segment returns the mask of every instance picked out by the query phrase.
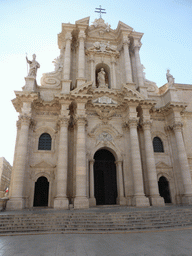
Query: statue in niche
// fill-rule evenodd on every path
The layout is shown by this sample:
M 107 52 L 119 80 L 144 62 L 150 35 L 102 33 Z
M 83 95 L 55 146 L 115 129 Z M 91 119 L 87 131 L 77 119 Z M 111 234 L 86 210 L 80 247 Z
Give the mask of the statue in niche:
M 40 64 L 36 61 L 36 55 L 34 54 L 31 56 L 33 57 L 32 61 L 28 60 L 27 56 L 26 55 L 26 60 L 29 65 L 29 71 L 28 76 L 30 76 L 36 78 L 37 73 L 37 69 L 40 68 Z
M 169 85 L 173 85 L 174 84 L 174 80 L 175 80 L 173 76 L 169 73 L 170 71 L 171 70 L 167 69 L 166 77 Z
M 101 68 L 100 72 L 98 72 L 97 78 L 99 85 L 98 87 L 101 88 L 106 88 L 107 87 L 105 82 L 105 78 L 106 72 L 105 74 L 104 68 Z

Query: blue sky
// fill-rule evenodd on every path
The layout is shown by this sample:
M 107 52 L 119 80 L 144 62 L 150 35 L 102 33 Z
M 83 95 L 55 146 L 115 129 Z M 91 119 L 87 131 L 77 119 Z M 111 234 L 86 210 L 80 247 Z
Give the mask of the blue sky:
M 145 66 L 146 78 L 157 83 L 158 88 L 166 83 L 166 69 L 169 68 L 171 73 L 175 78 L 176 83 L 192 84 L 192 0 L 130 0 L 110 1 L 104 0 L 100 1 L 48 0 L 0 0 L 0 67 L 1 79 L 0 110 L 1 121 L 0 132 L 0 156 L 4 156 L 12 165 L 16 134 L 16 121 L 18 116 L 13 107 L 11 101 L 14 97 L 14 90 L 20 90 L 24 84 L 24 78 L 27 73 L 27 68 L 25 60 L 25 53 L 31 59 L 32 54 L 36 52 L 37 60 L 41 66 L 38 72 L 37 81 L 39 85 L 42 73 L 49 72 L 55 69 L 51 61 L 60 54 L 57 45 L 57 35 L 61 30 L 61 23 L 73 23 L 79 19 L 90 16 L 90 25 L 98 15 L 93 11 L 101 4 L 106 10 L 107 14 L 103 15 L 104 20 L 110 24 L 112 29 L 116 29 L 119 20 L 129 25 L 139 32 L 143 32 L 142 45 L 140 52 L 141 62 Z

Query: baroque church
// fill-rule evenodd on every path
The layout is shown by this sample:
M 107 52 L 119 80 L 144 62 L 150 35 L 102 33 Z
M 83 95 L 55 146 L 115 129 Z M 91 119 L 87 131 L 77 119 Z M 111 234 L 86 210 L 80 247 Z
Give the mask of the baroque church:
M 25 84 L 21 91 L 15 91 L 16 98 L 11 101 L 19 115 L 17 123 L 17 133 L 9 199 L 6 208 L 10 210 L 44 206 L 60 209 L 97 207 L 97 205 L 122 205 L 139 207 L 154 206 L 162 206 L 166 203 L 192 205 L 192 185 L 191 178 L 192 156 L 192 139 L 191 135 L 192 119 L 192 85 L 175 83 L 173 76 L 167 71 L 167 83 L 160 88 L 153 82 L 146 79 L 140 59 L 141 40 L 143 33 L 137 32 L 132 28 L 120 21 L 116 29 L 112 29 L 110 25 L 101 18 L 97 19 L 90 25 L 88 17 L 77 21 L 73 24 L 63 23 L 61 32 L 58 36 L 58 45 L 61 55 L 54 60 L 55 71 L 42 74 L 41 85 L 36 83 L 36 74 L 40 66 L 34 54 L 32 60 L 27 60 L 29 67 L 29 72 L 25 80 Z

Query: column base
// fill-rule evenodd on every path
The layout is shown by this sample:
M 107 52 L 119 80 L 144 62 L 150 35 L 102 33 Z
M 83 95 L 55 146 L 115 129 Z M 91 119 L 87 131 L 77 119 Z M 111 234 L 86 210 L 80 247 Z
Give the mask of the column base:
M 79 87 L 86 82 L 86 79 L 82 78 L 77 78 L 76 82 L 77 86 L 77 89 Z
M 74 200 L 74 209 L 89 208 L 89 202 L 88 198 L 84 197 L 76 197 Z
M 182 204 L 185 205 L 192 205 L 192 195 L 184 195 L 182 198 Z
M 127 205 L 127 201 L 125 197 L 117 197 L 116 202 L 118 205 Z
M 126 199 L 127 202 L 126 205 L 131 206 L 132 206 L 132 196 L 127 196 Z
M 96 199 L 94 198 L 89 198 L 89 206 L 96 206 Z
M 165 204 L 164 199 L 160 196 L 149 196 L 149 199 L 151 206 L 165 206 Z
M 24 209 L 25 203 L 25 202 L 23 198 L 12 198 L 7 201 L 6 210 L 20 210 Z
M 68 199 L 64 197 L 65 198 L 58 197 L 54 199 L 54 208 L 57 209 L 68 209 L 69 207 L 69 203 Z
M 70 92 L 71 82 L 73 81 L 69 80 L 61 80 L 62 82 L 62 89 L 61 93 L 68 94 Z
M 150 206 L 149 201 L 149 199 L 143 195 L 144 196 L 133 196 L 132 203 L 133 206 L 140 207 L 145 207 Z

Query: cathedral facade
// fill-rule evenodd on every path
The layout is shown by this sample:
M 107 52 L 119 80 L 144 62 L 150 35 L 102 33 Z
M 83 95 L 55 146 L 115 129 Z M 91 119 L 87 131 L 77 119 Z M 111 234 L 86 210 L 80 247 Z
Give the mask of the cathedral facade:
M 34 54 L 31 61 L 27 59 L 30 68 L 25 84 L 21 91 L 15 91 L 16 98 L 12 102 L 19 115 L 17 126 L 17 134 L 9 200 L 7 204 L 7 209 L 20 209 L 38 206 L 46 206 L 59 209 L 73 207 L 77 209 L 100 205 L 123 205 L 140 207 L 149 206 L 162 206 L 166 203 L 181 204 L 192 204 L 192 187 L 191 176 L 192 154 L 192 138 L 190 134 L 192 126 L 192 85 L 176 84 L 171 73 L 167 72 L 168 83 L 158 88 L 155 83 L 146 79 L 144 74 L 139 52 L 143 33 L 137 32 L 121 21 L 115 30 L 101 18 L 95 20 L 90 26 L 89 17 L 77 21 L 73 24 L 67 23 L 62 24 L 62 30 L 58 37 L 58 44 L 61 55 L 54 60 L 55 71 L 43 74 L 40 86 L 36 82 L 36 76 L 37 70 L 40 66 Z

